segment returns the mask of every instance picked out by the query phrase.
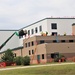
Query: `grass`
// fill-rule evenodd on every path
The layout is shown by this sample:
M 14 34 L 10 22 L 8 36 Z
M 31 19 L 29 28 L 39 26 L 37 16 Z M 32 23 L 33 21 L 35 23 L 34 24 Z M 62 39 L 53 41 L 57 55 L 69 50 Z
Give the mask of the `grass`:
M 20 69 L 10 70 L 4 71 L 0 71 L 0 75 L 75 75 L 75 65 L 73 64 L 69 65 L 65 65 L 59 66 L 54 66 L 40 67 L 34 68 Z

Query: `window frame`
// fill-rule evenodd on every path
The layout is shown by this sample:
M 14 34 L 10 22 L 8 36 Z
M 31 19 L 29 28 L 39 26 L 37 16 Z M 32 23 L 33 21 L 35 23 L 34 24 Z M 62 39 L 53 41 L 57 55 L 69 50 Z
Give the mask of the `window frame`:
M 28 47 L 30 47 L 30 42 L 28 42 Z
M 31 55 L 31 50 L 29 50 L 29 55 Z
M 31 29 L 31 34 L 34 34 L 34 29 Z
M 35 33 L 38 33 L 38 27 L 35 27 Z
M 57 29 L 57 23 L 51 23 L 51 29 Z
M 28 35 L 30 35 L 30 30 L 28 30 Z
M 45 59 L 45 55 L 43 53 L 42 55 L 42 59 Z
M 42 26 L 39 26 L 39 30 L 41 33 L 42 29 Z
M 34 54 L 34 50 L 32 50 L 32 54 Z
M 32 40 L 31 45 L 34 46 L 34 41 L 33 42 Z
M 45 40 L 40 40 L 40 44 L 41 44 L 45 43 Z

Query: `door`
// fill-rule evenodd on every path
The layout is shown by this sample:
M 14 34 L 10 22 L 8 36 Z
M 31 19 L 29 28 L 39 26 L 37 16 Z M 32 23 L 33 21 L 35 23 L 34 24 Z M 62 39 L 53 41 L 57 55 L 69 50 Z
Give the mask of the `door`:
M 37 55 L 37 62 L 40 63 L 40 55 Z

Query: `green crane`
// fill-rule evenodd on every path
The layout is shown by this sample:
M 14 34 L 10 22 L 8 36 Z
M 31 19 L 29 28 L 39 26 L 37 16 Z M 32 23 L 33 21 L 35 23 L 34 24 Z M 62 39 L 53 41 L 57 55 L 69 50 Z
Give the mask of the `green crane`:
M 16 34 L 18 36 L 20 35 L 16 32 L 14 32 L 4 43 L 0 46 L 0 50 L 4 47 L 9 40 Z

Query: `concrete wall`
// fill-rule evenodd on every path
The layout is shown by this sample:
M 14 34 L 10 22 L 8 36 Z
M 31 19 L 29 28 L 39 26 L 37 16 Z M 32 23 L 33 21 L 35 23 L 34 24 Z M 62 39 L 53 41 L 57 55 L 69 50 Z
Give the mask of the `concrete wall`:
M 47 54 L 55 53 L 59 52 L 57 53 L 65 54 L 66 57 L 70 57 L 75 56 L 75 43 L 52 43 L 50 44 L 46 44 Z M 68 56 L 68 54 L 69 54 L 69 55 Z
M 75 19 L 63 19 L 57 18 L 59 19 L 48 19 L 47 22 L 48 31 L 51 35 L 51 32 L 58 32 L 58 34 L 63 35 L 65 33 L 68 35 L 72 35 L 72 25 L 75 21 Z M 57 23 L 57 29 L 51 29 L 51 23 Z

